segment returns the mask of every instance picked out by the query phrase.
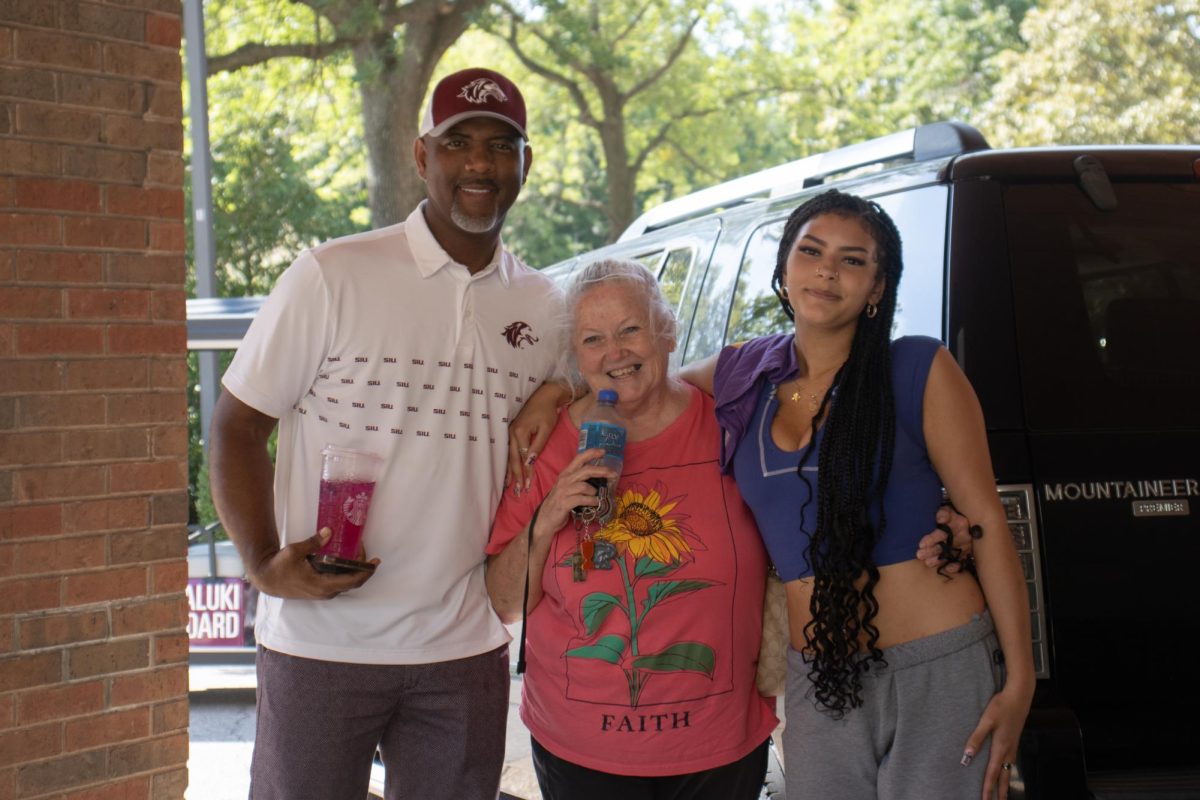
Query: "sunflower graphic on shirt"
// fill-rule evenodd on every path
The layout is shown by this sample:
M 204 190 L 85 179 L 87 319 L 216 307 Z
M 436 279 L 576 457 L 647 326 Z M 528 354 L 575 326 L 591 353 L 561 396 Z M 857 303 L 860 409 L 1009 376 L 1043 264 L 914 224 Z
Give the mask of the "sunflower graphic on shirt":
M 700 673 L 712 679 L 716 655 L 709 643 L 679 640 L 655 652 L 642 652 L 638 635 L 658 617 L 653 612 L 668 599 L 679 598 L 720 584 L 716 581 L 699 578 L 678 579 L 671 575 L 694 560 L 696 551 L 706 549 L 679 508 L 686 496 L 670 497 L 664 484 L 657 483 L 652 490 L 636 485 L 627 486 L 617 499 L 615 514 L 593 537 L 598 542 L 606 542 L 616 550 L 615 563 L 621 575 L 621 594 L 596 591 L 584 596 L 580 609 L 588 643 L 566 650 L 564 657 L 605 661 L 620 669 L 629 691 L 629 706 L 637 707 L 643 688 L 655 675 L 677 672 Z M 598 630 L 614 611 L 619 611 L 628 624 L 628 636 L 612 633 L 597 637 Z

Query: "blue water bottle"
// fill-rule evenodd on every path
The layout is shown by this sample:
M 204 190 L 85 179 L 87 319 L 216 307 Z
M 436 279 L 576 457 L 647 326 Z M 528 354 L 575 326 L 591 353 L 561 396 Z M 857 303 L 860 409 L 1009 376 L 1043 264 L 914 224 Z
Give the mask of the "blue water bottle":
M 605 455 L 593 463 L 602 464 L 614 470 L 619 477 L 623 464 L 623 455 L 626 439 L 626 430 L 619 421 L 615 408 L 618 398 L 617 392 L 607 389 L 598 391 L 596 403 L 580 423 L 577 453 L 592 448 L 604 448 Z M 602 493 L 598 517 L 602 519 L 607 516 L 605 505 L 611 506 L 610 490 L 616 486 L 616 477 L 609 483 L 603 478 L 596 477 L 587 480 Z M 582 515 L 588 510 L 584 507 L 578 507 L 575 512 Z

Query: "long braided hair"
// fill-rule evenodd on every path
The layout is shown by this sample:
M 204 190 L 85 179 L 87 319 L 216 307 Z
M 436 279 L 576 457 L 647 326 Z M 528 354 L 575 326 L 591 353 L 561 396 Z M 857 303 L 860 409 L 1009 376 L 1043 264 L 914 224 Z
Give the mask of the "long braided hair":
M 875 315 L 860 314 L 847 361 L 839 368 L 813 419 L 811 437 L 796 470 L 810 491 L 800 514 L 816 496 L 817 520 L 805 554 L 814 572 L 814 586 L 810 603 L 812 619 L 805 628 L 806 654 L 817 701 L 837 719 L 848 710 L 862 705 L 862 675 L 871 661 L 884 662 L 874 621 L 880 608 L 874 594 L 880 573 L 873 561 L 873 551 L 887 524 L 882 501 L 890 473 L 894 448 L 895 420 L 890 358 L 890 339 L 902 266 L 900 235 L 892 219 L 875 203 L 831 189 L 802 204 L 788 218 L 780 244 L 772 286 L 790 319 L 795 313 L 781 290 L 787 263 L 801 227 L 819 215 L 831 214 L 860 221 L 875 240 L 880 274 L 887 281 Z M 818 489 L 815 493 L 803 469 L 810 458 L 816 438 L 816 429 L 827 413 L 818 459 Z M 871 519 L 870 508 L 878 508 L 878 525 Z M 865 639 L 867 658 L 860 655 L 860 643 Z

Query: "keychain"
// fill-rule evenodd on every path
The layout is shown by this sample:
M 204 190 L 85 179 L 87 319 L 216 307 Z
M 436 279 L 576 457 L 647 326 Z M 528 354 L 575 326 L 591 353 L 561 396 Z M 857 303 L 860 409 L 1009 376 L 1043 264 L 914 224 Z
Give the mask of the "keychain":
M 608 482 L 601 478 L 593 478 L 589 482 L 598 481 L 597 494 L 599 502 L 596 506 L 579 506 L 571 510 L 576 534 L 576 552 L 571 558 L 574 582 L 582 582 L 586 580 L 588 571 L 597 568 L 596 559 L 596 545 L 591 528 L 594 523 L 606 521 L 612 511 Z M 606 559 L 605 568 L 612 568 Z

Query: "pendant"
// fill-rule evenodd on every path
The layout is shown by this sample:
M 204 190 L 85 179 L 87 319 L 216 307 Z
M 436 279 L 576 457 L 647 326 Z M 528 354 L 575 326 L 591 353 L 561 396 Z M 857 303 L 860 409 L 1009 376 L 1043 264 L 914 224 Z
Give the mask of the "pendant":
M 819 407 L 819 401 L 816 394 L 810 394 L 808 397 L 808 408 L 810 412 L 815 412 Z M 797 403 L 801 400 L 801 395 L 799 391 L 797 391 L 792 394 L 790 398 L 793 403 Z
M 569 562 L 572 568 L 573 582 L 582 582 L 586 580 L 588 571 L 595 568 L 594 560 L 595 544 L 592 538 L 591 527 L 595 519 L 595 508 L 589 507 L 581 514 L 574 510 L 572 514 L 575 518 L 576 544 L 575 552 L 570 556 Z
M 594 556 L 595 544 L 589 535 L 577 541 L 577 549 L 571 558 L 573 582 L 586 582 L 588 571 L 595 569 Z
M 613 570 L 613 563 L 617 556 L 616 546 L 607 540 L 593 538 L 589 536 L 577 539 L 577 549 L 563 562 L 564 566 L 570 566 L 572 570 L 572 578 L 574 582 L 586 582 L 589 573 L 594 570 L 609 571 Z
M 617 554 L 615 545 L 605 540 L 596 541 L 593 537 L 593 524 L 598 530 L 611 516 L 614 509 L 607 482 L 602 481 L 597 489 L 598 505 L 577 507 L 571 511 L 576 534 L 576 551 L 563 563 L 571 565 L 573 582 L 585 582 L 589 571 L 594 570 L 611 570 L 613 560 Z

